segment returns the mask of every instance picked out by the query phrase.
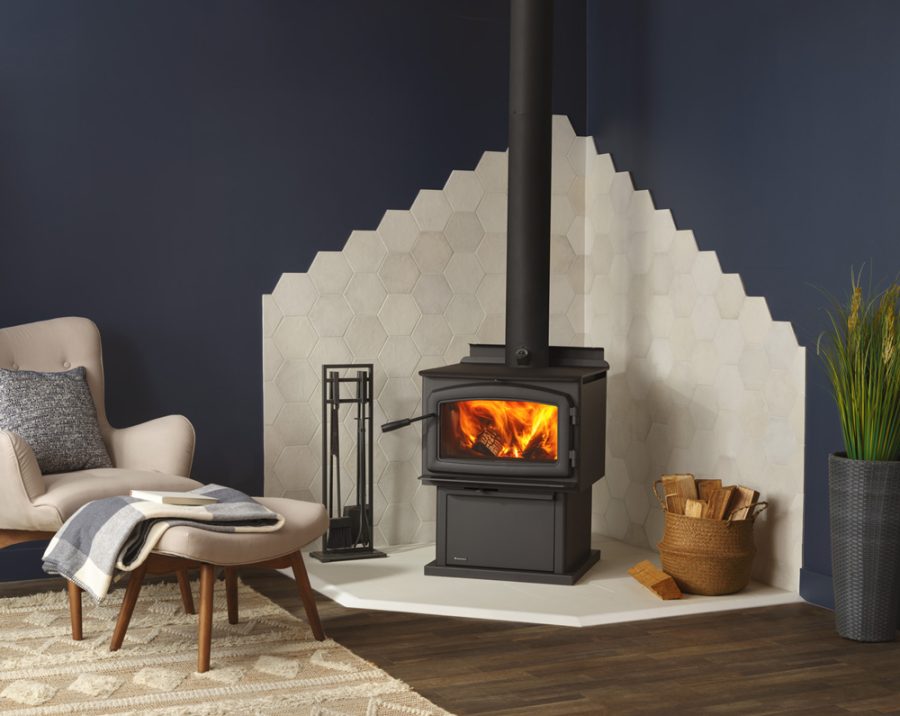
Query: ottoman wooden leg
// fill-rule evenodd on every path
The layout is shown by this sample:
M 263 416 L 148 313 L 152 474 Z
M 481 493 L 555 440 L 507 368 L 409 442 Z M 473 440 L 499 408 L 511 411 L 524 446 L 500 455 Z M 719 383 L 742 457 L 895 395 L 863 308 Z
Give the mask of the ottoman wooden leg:
M 82 640 L 82 590 L 77 584 L 71 581 L 67 581 L 68 600 L 70 613 L 72 639 L 78 641 Z
M 319 618 L 314 594 L 311 588 L 301 553 L 299 551 L 290 556 L 290 562 L 299 591 L 299 595 L 303 603 L 309 623 L 315 639 L 321 641 L 325 639 L 324 631 Z
M 109 651 L 117 651 L 122 645 L 136 603 L 141 589 L 142 583 L 147 567 L 146 561 L 131 573 L 112 638 Z
M 198 635 L 198 666 L 197 671 L 201 673 L 208 671 L 210 662 L 211 632 L 213 605 L 213 594 L 215 582 L 215 570 L 212 564 L 202 564 L 200 568 L 200 601 Z
M 186 614 L 196 614 L 189 580 L 188 579 L 186 570 L 181 569 L 176 572 L 183 606 Z
M 232 567 L 225 567 L 224 571 L 228 620 L 230 624 L 238 624 L 238 600 L 237 575 L 236 568 Z

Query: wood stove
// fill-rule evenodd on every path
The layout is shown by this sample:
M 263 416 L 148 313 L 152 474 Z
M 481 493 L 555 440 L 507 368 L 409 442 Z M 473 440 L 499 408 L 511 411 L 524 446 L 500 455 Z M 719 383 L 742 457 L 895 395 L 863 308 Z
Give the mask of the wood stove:
M 416 421 L 423 421 L 422 482 L 437 487 L 436 559 L 425 567 L 425 574 L 567 584 L 574 584 L 600 557 L 590 547 L 591 485 L 603 476 L 605 467 L 606 364 L 602 348 L 549 347 L 549 305 L 552 42 L 553 0 L 511 0 L 508 240 L 507 245 L 506 345 L 472 345 L 470 355 L 459 364 L 423 370 L 423 409 L 421 417 L 388 423 L 382 430 L 393 430 Z

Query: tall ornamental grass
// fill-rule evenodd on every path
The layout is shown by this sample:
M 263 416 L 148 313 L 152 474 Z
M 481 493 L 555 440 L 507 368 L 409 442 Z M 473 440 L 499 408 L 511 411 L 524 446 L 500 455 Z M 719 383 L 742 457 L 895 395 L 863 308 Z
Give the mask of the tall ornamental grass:
M 900 297 L 900 284 L 894 283 L 883 292 L 863 291 L 861 286 L 862 270 L 857 273 L 851 272 L 851 292 L 848 305 L 835 300 L 833 308 L 828 312 L 832 328 L 821 335 L 816 350 L 823 360 L 840 416 L 846 453 L 849 458 L 863 460 L 900 460 L 900 324 L 898 301 Z

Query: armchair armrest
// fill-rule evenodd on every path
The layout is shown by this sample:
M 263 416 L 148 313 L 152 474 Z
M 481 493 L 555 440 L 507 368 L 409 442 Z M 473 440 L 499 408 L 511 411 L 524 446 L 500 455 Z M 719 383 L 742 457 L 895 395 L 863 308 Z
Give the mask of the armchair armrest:
M 0 492 L 3 496 L 0 500 L 0 529 L 45 529 L 33 523 L 30 517 L 35 511 L 32 500 L 46 492 L 46 486 L 35 456 L 30 446 L 18 434 L 7 431 L 0 431 Z
M 178 476 L 189 477 L 193 458 L 195 442 L 195 433 L 192 425 L 188 419 L 180 415 L 171 415 L 123 429 L 113 429 L 110 434 L 109 444 L 110 454 L 114 465 L 119 468 L 151 470 Z

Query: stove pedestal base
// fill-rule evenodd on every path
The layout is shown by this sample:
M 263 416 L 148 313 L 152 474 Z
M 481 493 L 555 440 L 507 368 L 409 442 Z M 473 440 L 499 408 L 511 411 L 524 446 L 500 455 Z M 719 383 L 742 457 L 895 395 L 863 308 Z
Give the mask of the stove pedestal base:
M 438 565 L 436 560 L 425 565 L 424 570 L 425 575 L 466 578 L 487 579 L 506 581 L 563 585 L 572 585 L 576 583 L 599 561 L 601 554 L 599 550 L 591 550 L 587 559 L 573 570 L 562 573 L 492 568 Z

